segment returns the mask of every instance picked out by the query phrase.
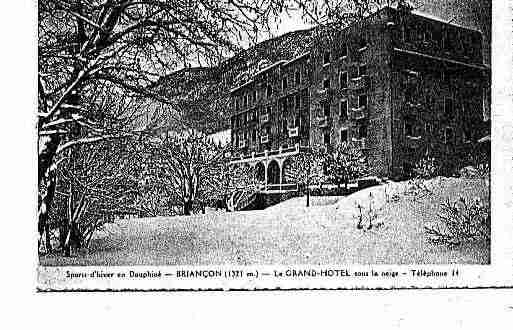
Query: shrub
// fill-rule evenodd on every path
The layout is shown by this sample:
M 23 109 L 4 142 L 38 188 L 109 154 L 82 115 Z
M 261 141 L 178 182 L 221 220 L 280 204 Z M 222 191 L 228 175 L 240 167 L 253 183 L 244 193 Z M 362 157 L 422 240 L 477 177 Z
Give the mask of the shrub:
M 425 157 L 427 158 L 422 158 L 419 162 L 415 164 L 415 166 L 413 170 L 415 177 L 423 179 L 429 179 L 437 176 L 440 172 L 440 167 L 438 163 L 434 157 L 428 158 L 430 157 Z
M 478 199 L 470 201 L 461 196 L 458 200 L 452 203 L 448 200 L 441 204 L 441 211 L 438 215 L 441 224 L 434 227 L 430 227 L 426 226 L 425 228 L 429 241 L 436 244 L 459 245 L 464 242 L 478 240 L 490 240 L 490 232 L 491 222 L 489 205 L 485 205 Z
M 379 228 L 384 224 L 382 222 L 378 223 L 377 221 L 380 211 L 383 209 L 374 207 L 374 197 L 371 192 L 369 195 L 369 206 L 367 209 L 359 203 L 357 201 L 356 206 L 358 212 L 356 216 L 357 223 L 356 228 L 360 230 L 369 230 L 374 227 Z M 365 227 L 364 224 L 368 224 Z

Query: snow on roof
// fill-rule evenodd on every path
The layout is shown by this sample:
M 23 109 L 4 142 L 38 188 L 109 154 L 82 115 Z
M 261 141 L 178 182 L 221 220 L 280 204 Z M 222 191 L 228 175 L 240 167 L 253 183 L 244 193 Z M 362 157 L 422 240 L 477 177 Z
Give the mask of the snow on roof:
M 308 52 L 304 53 L 288 61 L 283 64 L 285 66 L 290 64 L 304 57 L 309 55 L 310 53 L 311 52 Z
M 265 72 L 269 70 L 274 67 L 284 63 L 286 63 L 286 61 L 284 60 L 280 60 L 258 71 L 253 75 L 256 76 Z
M 443 23 L 450 25 L 468 30 L 479 32 L 482 32 L 474 28 L 473 28 L 459 24 L 452 22 L 452 20 L 446 20 L 439 17 L 425 12 L 419 11 L 414 11 L 414 15 L 420 16 L 429 19 Z
M 258 71 L 252 75 L 254 77 L 259 75 L 273 68 L 287 62 L 284 60 L 280 60 Z M 232 93 L 254 82 L 254 79 L 251 79 L 245 83 L 230 90 L 230 93 Z

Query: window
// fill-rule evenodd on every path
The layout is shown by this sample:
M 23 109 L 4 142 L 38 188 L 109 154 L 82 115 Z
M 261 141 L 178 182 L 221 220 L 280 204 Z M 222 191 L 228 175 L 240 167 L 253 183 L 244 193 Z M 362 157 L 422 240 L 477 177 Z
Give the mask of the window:
M 365 50 L 368 45 L 367 41 L 365 37 L 366 36 L 361 36 L 358 42 L 358 47 L 359 51 Z
M 297 127 L 299 127 L 301 122 L 301 118 L 300 115 L 297 115 L 295 118 L 294 126 Z
M 255 143 L 257 140 L 257 133 L 256 129 L 253 129 L 252 132 L 252 141 Z
M 330 117 L 331 113 L 330 114 L 331 110 L 330 103 L 326 101 L 325 103 L 324 101 L 323 108 L 323 112 L 324 116 L 329 117 Z
M 363 94 L 358 96 L 358 106 L 359 108 L 363 107 L 367 107 L 368 103 L 368 99 L 366 94 Z
M 347 120 L 348 114 L 348 100 L 346 99 L 344 99 L 340 101 L 339 108 L 339 113 L 341 120 Z
M 451 75 L 449 71 L 447 71 L 443 70 L 441 73 L 441 78 L 442 82 L 447 83 L 445 84 L 450 84 L 451 80 Z
M 255 89 L 252 94 L 253 96 L 252 95 L 253 99 L 253 103 L 255 103 L 257 100 L 257 92 Z
M 329 89 L 330 87 L 330 80 L 331 79 L 327 78 L 325 80 L 324 78 L 323 84 L 323 88 L 325 89 Z
M 445 98 L 444 105 L 444 113 L 446 117 L 452 118 L 454 109 L 454 103 L 453 99 L 449 98 Z
M 347 44 L 343 43 L 345 44 L 342 44 L 340 54 L 340 58 L 344 58 L 347 57 L 348 53 L 348 49 Z
M 433 38 L 433 34 L 431 28 L 432 27 L 426 27 L 423 36 L 424 42 L 428 43 L 432 42 Z
M 282 125 L 283 133 L 287 134 L 286 133 L 288 132 L 287 119 L 284 119 Z
M 405 134 L 407 137 L 411 137 L 415 136 L 415 131 L 414 124 L 412 119 L 406 119 L 404 124 L 404 128 Z
M 325 133 L 324 131 L 323 141 L 325 145 L 330 145 L 331 141 L 330 137 L 330 133 L 331 132 L 327 131 Z
M 358 125 L 358 139 L 363 139 L 367 137 L 367 124 L 363 122 L 360 122 Z
M 452 127 L 446 127 L 445 130 L 445 144 L 449 144 L 453 142 L 454 136 L 454 132 Z
M 288 84 L 287 77 L 284 77 L 282 80 L 282 89 L 284 90 L 288 88 Z
M 410 84 L 408 84 L 405 89 L 404 91 L 405 95 L 405 98 L 406 102 L 414 103 L 417 90 L 417 89 L 416 85 Z
M 431 134 L 432 130 L 431 124 L 427 123 L 425 123 L 425 130 L 426 134 Z
M 343 128 L 342 130 L 341 128 L 340 135 L 340 141 L 341 143 L 349 141 L 348 140 L 348 130 L 347 128 Z
M 288 110 L 288 103 L 287 98 L 284 98 L 282 104 L 282 110 L 284 114 L 286 114 Z
M 415 42 L 418 34 L 417 33 L 417 29 L 413 26 L 411 26 L 407 32 L 406 35 L 406 42 L 410 42 L 411 43 Z
M 267 96 L 268 98 L 272 96 L 273 92 L 272 86 L 270 85 L 267 86 L 267 92 L 266 90 Z
M 456 31 L 450 29 L 446 31 L 444 37 L 444 50 L 447 52 L 451 52 L 454 48 L 457 42 L 457 35 Z
M 359 77 L 363 77 L 363 76 L 367 75 L 367 65 L 365 64 L 363 64 L 358 67 L 358 75 Z
M 323 64 L 326 65 L 330 63 L 330 52 L 326 51 L 327 52 L 324 52 L 323 60 Z
M 472 136 L 471 129 L 467 127 L 468 128 L 464 128 L 463 133 L 464 144 L 465 143 L 471 143 L 472 141 Z
M 295 83 L 296 85 L 300 85 L 301 83 L 301 74 L 300 70 L 297 70 L 295 73 Z
M 339 84 L 341 89 L 344 89 L 348 87 L 348 75 L 347 71 L 344 71 L 340 73 L 339 78 Z
M 295 97 L 295 109 L 300 109 L 301 105 L 301 99 L 300 94 L 297 94 Z

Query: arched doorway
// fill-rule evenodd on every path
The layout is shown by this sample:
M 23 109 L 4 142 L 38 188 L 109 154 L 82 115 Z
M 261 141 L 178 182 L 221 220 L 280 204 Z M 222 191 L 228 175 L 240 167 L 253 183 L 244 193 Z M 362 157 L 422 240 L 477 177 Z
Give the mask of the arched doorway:
M 269 163 L 268 168 L 268 179 L 267 183 L 270 184 L 279 184 L 280 182 L 280 168 L 278 162 L 275 160 L 273 160 Z
M 261 161 L 259 164 L 258 162 L 255 166 L 254 172 L 255 172 L 256 181 L 260 183 L 265 183 L 266 178 L 265 177 L 265 167 L 263 163 Z
M 285 184 L 291 183 L 295 183 L 294 172 L 294 170 L 292 166 L 293 162 L 290 158 L 286 158 L 284 162 L 282 167 L 283 169 L 283 174 L 282 183 Z

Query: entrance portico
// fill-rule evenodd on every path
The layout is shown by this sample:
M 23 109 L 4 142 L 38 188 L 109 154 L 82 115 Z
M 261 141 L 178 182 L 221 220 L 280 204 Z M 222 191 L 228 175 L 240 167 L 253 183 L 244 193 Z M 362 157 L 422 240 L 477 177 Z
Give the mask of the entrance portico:
M 287 166 L 285 166 L 288 162 L 290 165 L 290 158 L 300 152 L 300 147 L 297 143 L 295 147 L 289 148 L 281 148 L 275 151 L 266 151 L 260 154 L 252 153 L 250 157 L 245 158 L 242 156 L 231 161 L 231 164 L 248 164 L 253 170 L 257 183 L 258 189 L 263 193 L 269 194 L 274 193 L 282 193 L 290 191 L 296 191 L 298 187 L 296 183 L 289 183 L 285 171 Z

